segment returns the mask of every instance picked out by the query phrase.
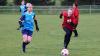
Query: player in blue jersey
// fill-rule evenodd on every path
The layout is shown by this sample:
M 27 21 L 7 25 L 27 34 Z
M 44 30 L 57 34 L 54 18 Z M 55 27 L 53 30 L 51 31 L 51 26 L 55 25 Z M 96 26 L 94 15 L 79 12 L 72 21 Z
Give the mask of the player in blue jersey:
M 24 14 L 27 10 L 25 3 L 25 1 L 24 0 L 21 2 L 20 9 L 21 15 L 25 15 Z
M 36 15 L 33 11 L 33 7 L 32 4 L 28 4 L 30 5 L 27 7 L 27 10 L 24 14 L 20 20 L 22 27 L 21 32 L 22 30 L 23 41 L 22 48 L 23 52 L 25 52 L 26 46 L 27 45 L 31 42 L 32 38 L 32 35 L 34 31 L 34 24 L 36 28 L 36 31 L 39 31 L 37 20 Z
M 21 16 L 20 20 L 24 14 L 27 10 L 27 8 L 25 4 L 25 2 L 26 1 L 22 0 L 20 7 Z M 20 25 L 18 29 L 16 30 L 18 30 L 23 26 Z M 20 21 L 17 23 L 22 24 L 20 22 Z

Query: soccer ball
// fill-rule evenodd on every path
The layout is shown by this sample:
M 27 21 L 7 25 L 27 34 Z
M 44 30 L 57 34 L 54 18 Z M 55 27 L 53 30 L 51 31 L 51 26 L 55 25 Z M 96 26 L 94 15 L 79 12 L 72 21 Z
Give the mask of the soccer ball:
M 69 51 L 66 49 L 62 49 L 61 54 L 61 56 L 68 56 L 69 55 Z

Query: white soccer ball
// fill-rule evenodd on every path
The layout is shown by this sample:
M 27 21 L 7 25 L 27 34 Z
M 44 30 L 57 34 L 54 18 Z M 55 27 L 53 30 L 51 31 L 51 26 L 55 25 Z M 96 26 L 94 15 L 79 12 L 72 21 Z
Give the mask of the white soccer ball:
M 69 55 L 69 51 L 66 49 L 62 49 L 61 54 L 61 56 L 68 56 Z

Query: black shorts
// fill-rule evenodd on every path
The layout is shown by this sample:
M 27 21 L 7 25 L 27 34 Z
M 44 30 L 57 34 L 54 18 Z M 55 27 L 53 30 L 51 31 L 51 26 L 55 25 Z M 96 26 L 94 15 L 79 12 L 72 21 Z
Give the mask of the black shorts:
M 25 34 L 29 36 L 32 36 L 33 32 L 33 31 L 28 30 L 24 29 L 26 30 L 22 30 L 22 35 L 26 35 Z

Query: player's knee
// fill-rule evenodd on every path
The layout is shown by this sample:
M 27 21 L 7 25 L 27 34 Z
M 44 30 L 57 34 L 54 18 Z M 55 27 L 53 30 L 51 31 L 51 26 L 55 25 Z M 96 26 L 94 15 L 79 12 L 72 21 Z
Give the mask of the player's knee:
M 28 36 L 28 42 L 31 42 L 32 40 L 32 36 Z
M 23 35 L 23 42 L 27 42 L 27 35 Z
M 23 38 L 23 42 L 27 42 L 27 39 Z

